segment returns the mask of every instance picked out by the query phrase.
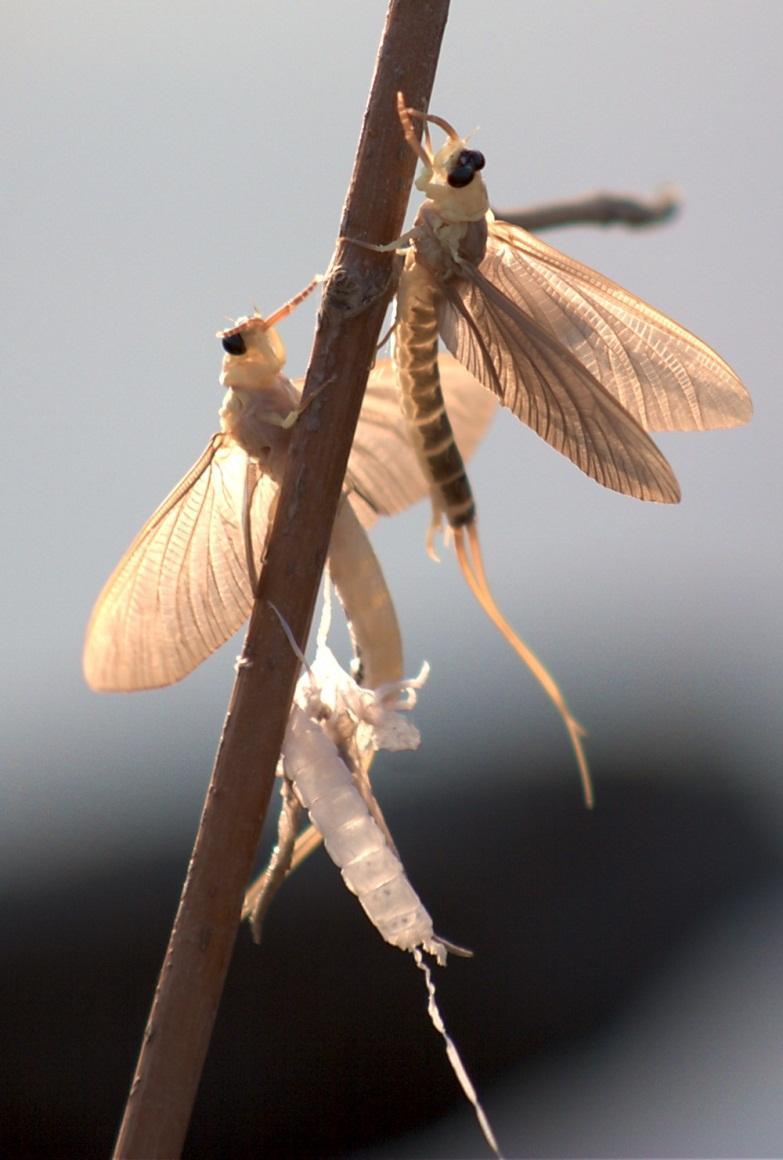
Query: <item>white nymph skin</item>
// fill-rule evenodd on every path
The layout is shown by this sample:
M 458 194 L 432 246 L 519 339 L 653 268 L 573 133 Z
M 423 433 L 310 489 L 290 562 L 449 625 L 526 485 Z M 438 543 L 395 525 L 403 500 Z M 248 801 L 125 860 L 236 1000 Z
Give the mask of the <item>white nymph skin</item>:
M 321 638 L 314 663 L 299 680 L 281 756 L 282 771 L 324 841 L 325 848 L 379 933 L 388 943 L 409 952 L 420 946 L 444 965 L 448 946 L 435 937 L 430 916 L 410 884 L 363 771 L 372 752 L 381 748 L 397 750 L 418 748 L 419 732 L 399 713 L 415 705 L 415 691 L 423 685 L 428 671 L 426 665 L 415 680 L 397 682 L 375 691 L 360 687 L 342 668 Z

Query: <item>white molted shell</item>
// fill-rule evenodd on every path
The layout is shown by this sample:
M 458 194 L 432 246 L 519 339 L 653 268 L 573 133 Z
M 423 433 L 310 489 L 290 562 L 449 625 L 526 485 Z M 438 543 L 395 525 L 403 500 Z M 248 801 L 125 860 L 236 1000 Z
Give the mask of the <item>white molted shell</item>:
M 386 739 L 395 747 L 417 747 L 419 734 L 397 713 L 400 685 L 377 694 L 360 687 L 342 670 L 328 648 L 321 643 L 312 670 L 300 679 L 282 751 L 283 771 L 323 839 L 326 850 L 340 870 L 347 887 L 356 895 L 367 915 L 387 942 L 407 951 L 423 948 L 444 963 L 447 950 L 434 935 L 432 920 L 408 880 L 403 865 L 371 813 L 368 802 L 353 780 L 351 770 L 334 741 L 337 737 L 343 750 L 357 744 L 376 749 Z M 361 732 L 364 741 L 356 743 Z

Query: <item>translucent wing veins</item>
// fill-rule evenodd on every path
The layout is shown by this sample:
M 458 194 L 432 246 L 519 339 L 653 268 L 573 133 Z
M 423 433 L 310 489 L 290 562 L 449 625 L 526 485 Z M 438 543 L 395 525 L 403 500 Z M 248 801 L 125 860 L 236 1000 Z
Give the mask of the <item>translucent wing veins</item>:
M 699 430 L 740 425 L 749 419 L 753 409 L 747 390 L 729 365 L 711 347 L 667 316 L 596 271 L 563 254 L 523 229 L 495 221 L 490 227 L 487 253 L 480 271 L 491 281 L 508 282 L 522 298 L 520 305 L 566 347 L 647 430 Z
M 637 422 L 554 335 L 520 307 L 515 284 L 510 285 L 493 266 L 493 281 L 487 279 L 484 261 L 478 270 L 466 266 L 466 277 L 445 283 L 439 298 L 439 320 L 441 335 L 449 350 L 507 406 L 545 440 L 602 485 L 641 499 L 677 502 L 680 491 L 667 460 Z
M 252 601 L 242 514 L 249 460 L 242 449 L 222 434 L 213 437 L 201 457 L 145 524 L 101 591 L 88 627 L 84 656 L 85 677 L 93 689 L 125 691 L 169 685 L 186 675 L 239 628 L 248 615 Z M 262 543 L 277 485 L 263 476 L 256 485 L 252 497 L 253 552 Z

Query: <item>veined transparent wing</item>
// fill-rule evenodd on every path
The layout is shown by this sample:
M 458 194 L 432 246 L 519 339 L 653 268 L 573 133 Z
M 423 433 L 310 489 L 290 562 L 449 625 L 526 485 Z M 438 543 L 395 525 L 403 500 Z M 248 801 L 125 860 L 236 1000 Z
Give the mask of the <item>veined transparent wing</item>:
M 526 311 L 515 268 L 509 270 L 505 252 L 493 245 L 477 269 L 464 265 L 465 277 L 440 284 L 438 307 L 440 333 L 447 347 L 467 369 L 540 436 L 603 486 L 640 499 L 676 503 L 681 496 L 671 466 L 640 425 L 545 324 Z
M 594 270 L 565 255 L 519 227 L 498 221 L 491 223 L 487 254 L 479 269 L 484 276 L 501 287 L 512 300 L 565 346 L 647 431 L 696 430 L 737 426 L 748 421 L 753 410 L 750 398 L 738 376 L 707 344 L 654 308 Z
M 392 515 L 430 495 L 430 484 L 425 476 L 408 432 L 408 424 L 401 411 L 392 362 L 386 358 L 377 363 L 370 376 L 346 475 L 346 486 L 354 508 L 365 527 L 370 527 L 380 515 Z M 465 461 L 473 454 L 497 408 L 496 399 L 456 360 L 447 354 L 438 357 L 439 372 L 445 403 L 459 449 Z
M 248 617 L 252 602 L 243 520 L 246 493 L 252 496 L 249 523 L 252 529 L 252 559 L 261 558 L 277 484 L 254 464 L 237 444 L 220 434 L 215 435 L 198 461 L 145 524 L 101 591 L 88 626 L 82 664 L 88 685 L 97 691 L 132 691 L 169 685 L 183 678 L 230 637 Z M 373 371 L 346 482 L 352 505 L 366 527 L 381 514 L 392 514 L 430 494 L 399 407 L 391 364 L 386 360 Z M 453 359 L 441 366 L 444 394 L 467 453 L 473 450 L 497 404 Z
M 240 446 L 217 434 L 194 466 L 148 520 L 108 580 L 98 598 L 88 626 L 83 659 L 86 682 L 98 691 L 130 691 L 163 686 L 179 681 L 231 636 L 248 616 L 252 603 L 242 516 L 246 493 L 252 496 L 253 555 L 258 559 L 266 534 L 269 510 L 277 490 L 274 481 L 260 474 Z

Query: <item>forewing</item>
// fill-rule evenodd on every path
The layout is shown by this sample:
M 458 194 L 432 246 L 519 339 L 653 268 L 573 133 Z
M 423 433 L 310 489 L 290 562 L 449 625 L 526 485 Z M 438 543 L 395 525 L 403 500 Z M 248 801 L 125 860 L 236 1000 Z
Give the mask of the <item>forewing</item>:
M 488 252 L 479 270 L 469 269 L 469 276 L 442 284 L 438 307 L 441 336 L 452 353 L 527 425 L 581 469 L 604 486 L 640 499 L 671 503 L 679 501 L 679 489 L 669 463 L 637 422 L 574 356 L 515 300 L 516 286 L 506 278 L 496 251 Z
M 148 520 L 108 580 L 97 601 L 88 626 L 83 661 L 87 684 L 99 691 L 130 691 L 168 685 L 183 678 L 234 633 L 248 616 L 252 602 L 243 527 L 244 496 L 252 494 L 251 516 L 256 560 L 266 535 L 268 511 L 277 487 L 249 461 L 244 451 L 224 436 L 216 434 L 196 464 Z
M 366 528 L 379 516 L 395 514 L 430 494 L 430 485 L 423 472 L 409 434 L 407 421 L 402 414 L 391 361 L 385 358 L 377 363 L 370 376 L 348 466 L 346 485 L 354 509 Z M 473 454 L 496 409 L 496 399 L 452 356 L 442 355 L 438 359 L 439 373 L 447 411 L 460 452 L 466 461 Z
M 732 369 L 702 340 L 599 273 L 552 248 L 523 229 L 498 221 L 491 224 L 487 257 L 480 270 L 489 280 L 501 285 L 515 302 L 560 341 L 647 430 L 688 430 L 728 427 L 742 424 L 751 417 L 752 405 L 747 391 Z

